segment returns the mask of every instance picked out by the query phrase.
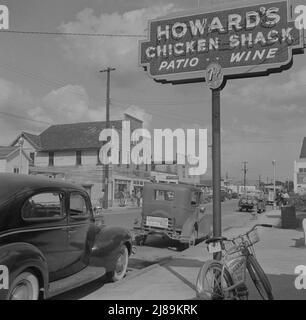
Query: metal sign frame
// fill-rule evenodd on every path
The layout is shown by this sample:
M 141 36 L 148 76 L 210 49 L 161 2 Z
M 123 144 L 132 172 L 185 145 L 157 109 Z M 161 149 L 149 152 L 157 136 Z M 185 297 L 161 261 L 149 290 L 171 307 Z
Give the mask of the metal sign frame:
M 205 81 L 204 70 L 199 70 L 187 72 L 172 73 L 156 75 L 152 75 L 150 62 L 142 63 L 141 58 L 143 44 L 153 42 L 151 31 L 151 27 L 152 23 L 157 23 L 175 19 L 198 17 L 201 13 L 202 15 L 211 14 L 221 14 L 226 11 L 253 8 L 257 6 L 273 6 L 286 4 L 287 8 L 287 24 L 294 22 L 290 13 L 290 0 L 284 0 L 282 1 L 255 4 L 251 5 L 220 9 L 219 10 L 200 13 L 191 13 L 187 11 L 183 11 L 166 16 L 166 17 L 149 20 L 148 25 L 148 29 L 149 35 L 148 39 L 139 41 L 139 65 L 144 68 L 150 78 L 154 79 L 157 82 L 178 84 L 182 83 L 199 82 Z M 299 44 L 288 46 L 288 60 L 284 62 L 276 62 L 263 64 L 261 63 L 235 67 L 224 68 L 219 60 L 211 61 L 211 63 L 215 62 L 221 64 L 225 79 L 230 79 L 263 76 L 288 70 L 292 66 L 293 60 L 293 55 L 304 53 L 304 30 L 300 30 L 299 35 L 300 33 Z

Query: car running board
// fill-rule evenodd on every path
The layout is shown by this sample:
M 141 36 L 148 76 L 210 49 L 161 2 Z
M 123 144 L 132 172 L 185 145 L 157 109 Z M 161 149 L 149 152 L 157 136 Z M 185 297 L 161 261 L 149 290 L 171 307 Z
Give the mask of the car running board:
M 93 281 L 98 279 L 102 277 L 106 274 L 106 269 L 103 267 L 96 267 L 88 266 L 81 271 L 66 278 L 52 282 L 50 283 L 49 287 L 48 298 L 58 295 L 67 291 L 69 291 Z

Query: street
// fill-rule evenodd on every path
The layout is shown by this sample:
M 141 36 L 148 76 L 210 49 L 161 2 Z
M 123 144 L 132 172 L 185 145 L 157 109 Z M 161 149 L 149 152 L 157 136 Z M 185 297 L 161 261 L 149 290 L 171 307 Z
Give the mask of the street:
M 153 236 L 148 238 L 145 246 L 137 246 L 137 252 L 130 257 L 128 272 L 126 277 L 134 277 L 140 270 L 173 257 L 177 256 L 180 252 L 169 243 L 160 237 Z M 222 226 L 223 232 L 232 228 L 242 227 L 250 221 L 253 217 L 251 213 L 242 212 L 241 213 L 237 211 L 238 200 L 230 200 L 222 203 Z M 134 220 L 140 216 L 140 209 L 130 209 L 104 214 L 106 225 L 123 226 L 131 230 L 133 229 Z M 103 278 L 75 290 L 70 291 L 59 296 L 54 297 L 54 299 L 62 299 L 66 300 L 83 298 L 99 289 L 103 287 L 107 290 L 107 288 L 120 285 L 119 283 L 107 283 Z M 206 214 L 212 214 L 212 203 L 208 203 L 206 206 Z

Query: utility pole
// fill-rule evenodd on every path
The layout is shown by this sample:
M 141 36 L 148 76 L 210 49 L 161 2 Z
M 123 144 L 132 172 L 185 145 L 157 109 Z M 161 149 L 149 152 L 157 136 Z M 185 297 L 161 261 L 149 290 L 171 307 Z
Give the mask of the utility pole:
M 22 136 L 21 136 L 18 141 L 19 151 L 19 172 L 17 173 L 22 174 L 22 155 L 24 140 Z
M 261 175 L 259 175 L 259 180 L 258 181 L 259 185 L 259 189 L 260 189 L 261 183 Z
M 272 161 L 273 169 L 273 182 L 274 198 L 274 204 L 273 206 L 275 210 L 276 208 L 276 160 L 274 160 Z
M 100 71 L 102 73 L 106 72 L 107 74 L 106 98 L 106 128 L 109 129 L 110 127 L 110 72 L 117 70 L 114 68 L 109 67 L 105 69 Z M 108 197 L 109 191 L 109 164 L 104 164 L 105 170 L 102 170 L 103 177 L 103 181 L 102 185 L 104 189 L 104 193 L 103 200 L 104 208 L 107 209 L 108 207 L 108 201 L 109 195 Z
M 244 193 L 246 193 L 246 176 L 248 169 L 247 171 L 247 166 L 248 162 L 244 161 L 246 162 L 243 162 L 243 166 L 244 166 L 242 170 L 244 174 Z

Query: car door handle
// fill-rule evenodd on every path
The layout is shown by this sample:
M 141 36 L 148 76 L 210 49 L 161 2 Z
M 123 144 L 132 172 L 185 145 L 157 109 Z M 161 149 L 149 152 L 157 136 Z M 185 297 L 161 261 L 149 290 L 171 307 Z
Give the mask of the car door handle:
M 73 234 L 77 232 L 77 229 L 69 229 L 68 232 L 69 234 Z

